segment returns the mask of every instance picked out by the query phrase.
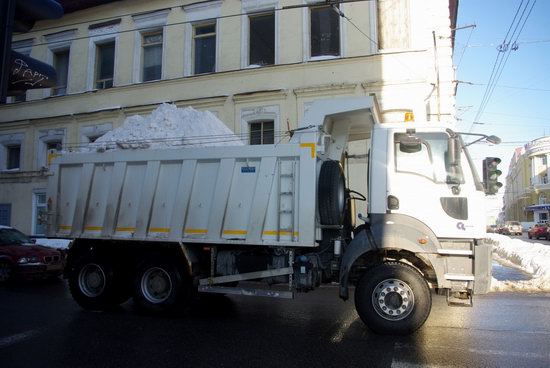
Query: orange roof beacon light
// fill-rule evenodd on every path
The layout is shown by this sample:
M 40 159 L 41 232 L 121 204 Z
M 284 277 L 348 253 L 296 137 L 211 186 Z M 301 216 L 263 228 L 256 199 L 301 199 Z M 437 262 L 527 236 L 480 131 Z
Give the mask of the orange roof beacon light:
M 412 112 L 406 112 L 405 115 L 404 121 L 407 122 L 414 122 L 414 113 Z

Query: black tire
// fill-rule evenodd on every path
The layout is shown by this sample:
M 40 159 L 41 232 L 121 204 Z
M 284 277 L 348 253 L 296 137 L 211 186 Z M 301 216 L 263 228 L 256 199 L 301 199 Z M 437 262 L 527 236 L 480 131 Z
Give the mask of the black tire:
M 373 267 L 366 271 L 362 276 L 355 290 L 355 304 L 357 312 L 364 323 L 375 333 L 389 335 L 408 335 L 422 326 L 428 317 L 431 309 L 431 294 L 427 283 L 416 269 L 408 265 L 395 262 L 388 262 Z
M 71 294 L 76 302 L 83 308 L 88 310 L 101 311 L 111 309 L 117 306 L 129 298 L 129 289 L 122 274 L 117 274 L 112 264 L 106 259 L 97 255 L 89 254 L 77 261 L 74 267 L 69 274 L 69 287 Z
M 342 225 L 344 219 L 346 207 L 345 179 L 342 167 L 338 161 L 326 161 L 322 164 L 319 176 L 318 191 L 318 205 L 320 220 L 322 225 Z
M 190 285 L 189 278 L 185 276 L 184 269 L 178 267 L 173 263 L 167 260 L 159 259 L 145 262 L 138 269 L 134 278 L 133 298 L 138 310 L 151 313 L 156 313 L 173 312 L 185 302 L 190 300 Z
M 1 260 L 0 263 L 0 284 L 4 284 L 9 282 L 12 278 L 13 274 L 13 268 L 9 262 L 5 260 Z
M 530 235 L 527 236 L 529 237 L 527 238 L 532 239 L 532 236 Z

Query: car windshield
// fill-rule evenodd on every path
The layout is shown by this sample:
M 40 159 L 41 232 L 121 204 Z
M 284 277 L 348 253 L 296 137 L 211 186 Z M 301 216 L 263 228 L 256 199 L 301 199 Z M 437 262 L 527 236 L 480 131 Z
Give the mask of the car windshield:
M 26 244 L 31 243 L 31 239 L 27 236 L 17 230 L 8 228 L 3 228 L 5 229 L 0 229 L 0 245 L 9 245 Z

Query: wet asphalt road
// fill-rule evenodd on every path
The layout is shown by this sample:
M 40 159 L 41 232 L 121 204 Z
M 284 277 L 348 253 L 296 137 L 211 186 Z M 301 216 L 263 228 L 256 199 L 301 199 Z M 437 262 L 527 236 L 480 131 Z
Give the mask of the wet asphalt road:
M 114 312 L 95 313 L 82 310 L 71 299 L 64 281 L 50 283 L 24 283 L 0 288 L 0 368 L 31 367 L 295 367 L 550 367 L 550 294 L 495 293 L 475 298 L 475 308 L 448 308 L 443 297 L 435 296 L 431 315 L 424 327 L 409 337 L 376 336 L 358 320 L 352 301 L 343 302 L 337 298 L 337 287 L 325 287 L 309 294 L 298 294 L 295 300 L 278 300 L 242 297 L 219 298 L 210 303 L 198 303 L 189 311 L 173 317 L 144 316 L 135 312 L 130 301 Z

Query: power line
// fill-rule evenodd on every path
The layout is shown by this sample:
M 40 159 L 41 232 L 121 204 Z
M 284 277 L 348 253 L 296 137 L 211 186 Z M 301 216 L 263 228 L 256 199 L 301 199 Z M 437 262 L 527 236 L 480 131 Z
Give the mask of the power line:
M 523 5 L 524 1 L 522 0 L 519 6 L 502 43 L 499 47 L 497 56 L 491 72 L 491 75 L 480 104 L 480 107 L 469 130 L 471 132 L 476 122 L 478 122 L 489 101 L 492 96 L 496 85 L 501 76 L 512 50 L 513 51 L 517 50 L 517 45 L 516 43 L 536 3 L 536 0 L 534 0 L 530 9 L 526 16 L 524 17 L 531 0 L 528 0 L 524 8 Z M 514 24 L 521 10 L 521 14 L 518 21 L 514 27 Z M 513 30 L 509 39 L 508 38 L 513 27 Z M 518 33 L 518 28 L 523 21 Z

